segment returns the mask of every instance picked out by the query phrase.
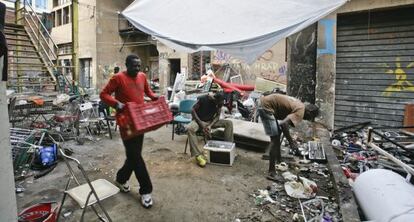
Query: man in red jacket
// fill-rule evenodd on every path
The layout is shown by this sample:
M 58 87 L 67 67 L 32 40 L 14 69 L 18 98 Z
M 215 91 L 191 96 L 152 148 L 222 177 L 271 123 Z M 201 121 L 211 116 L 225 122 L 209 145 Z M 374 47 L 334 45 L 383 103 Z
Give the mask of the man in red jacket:
M 135 55 L 129 55 L 126 59 L 126 64 L 127 70 L 119 73 L 111 78 L 100 94 L 101 100 L 118 111 L 122 109 L 127 102 L 134 102 L 140 104 L 144 103 L 144 93 L 153 100 L 157 100 L 158 98 L 151 90 L 147 81 L 146 76 L 143 72 L 140 72 L 141 62 L 140 58 Z M 141 202 L 144 207 L 148 208 L 152 206 L 153 202 L 151 195 L 152 189 L 152 183 L 145 164 L 141 154 L 144 135 L 139 135 L 130 139 L 126 139 L 126 131 L 121 128 L 121 137 L 125 146 L 126 158 L 125 162 L 121 169 L 117 172 L 116 179 L 116 183 L 122 192 L 129 192 L 130 188 L 128 184 L 128 181 L 133 171 L 140 185 L 139 192 L 141 196 Z M 115 92 L 115 98 L 110 95 Z

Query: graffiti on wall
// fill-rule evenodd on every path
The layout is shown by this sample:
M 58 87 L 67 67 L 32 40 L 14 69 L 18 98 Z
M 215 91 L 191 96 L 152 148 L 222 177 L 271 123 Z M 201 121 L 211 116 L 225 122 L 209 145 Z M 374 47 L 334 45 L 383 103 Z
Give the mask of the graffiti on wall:
M 334 19 L 323 19 L 319 21 L 319 25 L 324 29 L 324 31 L 322 35 L 320 35 L 322 43 L 323 46 L 325 47 L 320 49 L 318 45 L 317 53 L 318 55 L 329 54 L 327 55 L 332 55 L 336 54 L 336 52 L 334 40 L 335 34 L 334 35 L 334 30 L 336 26 L 336 20 Z
M 165 52 L 160 52 L 159 55 L 159 59 L 168 59 L 171 53 Z
M 396 82 L 390 85 L 384 90 L 383 95 L 384 96 L 389 96 L 394 93 L 397 92 L 410 91 L 414 92 L 414 85 L 411 81 L 407 79 L 408 75 L 404 69 L 408 69 L 414 67 L 414 62 L 409 63 L 406 67 L 402 67 L 399 56 L 396 59 L 396 64 L 395 62 L 396 68 L 394 69 L 390 69 L 385 72 L 388 74 L 395 75 Z M 385 66 L 389 67 L 387 64 Z
M 236 58 L 235 58 L 228 54 L 219 50 L 215 52 L 212 58 L 212 63 L 224 65 L 225 64 L 229 64 L 231 68 L 243 76 L 243 79 L 247 81 L 254 81 L 258 77 L 277 82 L 286 84 L 286 80 L 287 66 L 286 62 L 282 59 L 278 59 L 284 61 L 280 63 L 276 62 L 277 59 L 274 52 L 270 49 L 261 55 L 254 64 L 249 65 Z
M 116 62 L 115 63 L 107 65 L 98 65 L 98 70 L 101 75 L 102 75 L 104 80 L 107 80 L 110 76 L 110 75 L 114 73 L 114 68 L 117 67 L 122 67 L 122 63 Z

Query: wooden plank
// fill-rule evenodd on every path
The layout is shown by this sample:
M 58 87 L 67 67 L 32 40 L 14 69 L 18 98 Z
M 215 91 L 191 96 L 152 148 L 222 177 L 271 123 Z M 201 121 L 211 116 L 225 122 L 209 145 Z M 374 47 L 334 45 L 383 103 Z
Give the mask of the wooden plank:
M 270 142 L 270 137 L 265 134 L 264 129 L 262 123 L 258 123 L 241 120 L 229 118 L 226 119 L 232 121 L 233 125 L 233 131 L 234 135 L 236 135 L 251 139 L 252 140 L 256 140 L 266 142 Z
M 284 91 L 286 91 L 286 85 L 273 81 L 261 78 L 256 78 L 255 85 L 255 90 L 259 92 L 271 91 L 275 88 L 279 88 Z

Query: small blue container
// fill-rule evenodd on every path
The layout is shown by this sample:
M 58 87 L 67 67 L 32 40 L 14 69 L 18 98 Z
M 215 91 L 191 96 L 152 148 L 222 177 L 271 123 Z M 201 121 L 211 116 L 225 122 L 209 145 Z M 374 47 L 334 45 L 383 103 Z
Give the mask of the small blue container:
M 53 146 L 48 147 L 44 147 L 39 150 L 41 161 L 43 166 L 48 166 L 52 165 L 56 162 L 57 158 L 57 148 L 56 144 L 51 145 Z

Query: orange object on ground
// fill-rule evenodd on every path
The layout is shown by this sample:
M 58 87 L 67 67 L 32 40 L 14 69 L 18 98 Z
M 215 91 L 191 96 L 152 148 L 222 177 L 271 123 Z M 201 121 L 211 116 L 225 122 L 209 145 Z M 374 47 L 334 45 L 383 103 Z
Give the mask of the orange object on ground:
M 44 101 L 43 99 L 39 97 L 33 96 L 34 97 L 29 97 L 28 100 L 31 101 L 38 106 L 42 106 L 44 105 Z
M 406 126 L 414 126 L 414 104 L 408 104 L 405 106 L 404 121 L 403 125 Z M 414 134 L 414 128 L 407 128 L 406 131 L 413 132 Z

